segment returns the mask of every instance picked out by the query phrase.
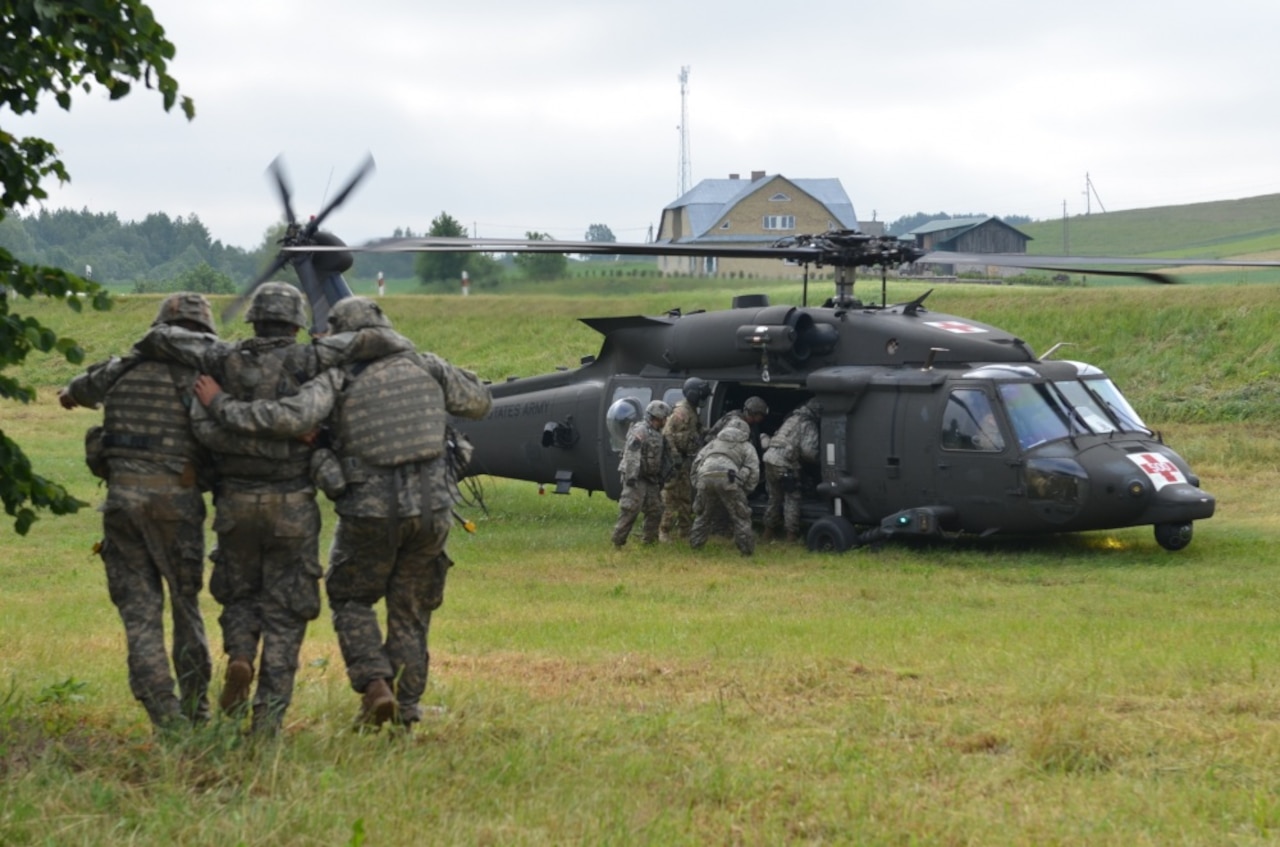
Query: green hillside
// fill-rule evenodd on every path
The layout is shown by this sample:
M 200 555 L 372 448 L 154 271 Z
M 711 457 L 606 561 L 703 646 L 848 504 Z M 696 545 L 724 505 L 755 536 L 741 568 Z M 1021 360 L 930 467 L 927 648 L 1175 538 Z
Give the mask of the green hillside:
M 1025 224 L 1017 228 L 1033 238 L 1028 247 L 1028 253 L 1043 255 L 1081 255 L 1221 258 L 1251 256 L 1280 252 L 1280 193 L 1248 198 L 1187 205 L 1128 210 Z

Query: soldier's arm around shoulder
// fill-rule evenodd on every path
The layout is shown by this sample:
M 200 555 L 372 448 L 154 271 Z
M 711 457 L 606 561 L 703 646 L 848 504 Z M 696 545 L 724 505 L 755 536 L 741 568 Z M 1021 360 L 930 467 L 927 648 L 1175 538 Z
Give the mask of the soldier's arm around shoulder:
M 471 419 L 479 419 L 488 414 L 492 405 L 492 397 L 488 386 L 473 372 L 453 365 L 446 360 L 432 353 L 419 353 L 419 360 L 423 366 L 439 383 L 444 393 L 446 409 L 450 414 Z
M 118 379 L 139 361 L 138 357 L 132 355 L 124 358 L 112 356 L 108 359 L 91 365 L 86 372 L 75 377 L 63 388 L 59 391 L 59 399 L 62 406 L 68 409 L 79 407 L 95 408 L 105 399 L 107 392 Z
M 303 385 L 297 394 L 275 400 L 238 401 L 225 392 L 216 395 L 208 404 L 210 414 L 222 426 L 235 432 L 279 438 L 298 437 L 312 432 L 328 417 L 345 383 L 345 375 L 341 369 L 335 368 L 325 371 Z
M 414 351 L 415 347 L 412 341 L 389 328 L 383 327 L 366 327 L 358 330 L 343 332 L 315 339 L 312 345 L 322 369 L 358 362 L 368 361 L 400 353 Z
M 133 352 L 143 358 L 177 362 L 197 370 L 209 372 L 213 363 L 222 360 L 233 348 L 234 344 L 222 340 L 212 333 L 196 331 L 172 324 L 160 324 L 150 328 L 146 334 L 134 345 Z

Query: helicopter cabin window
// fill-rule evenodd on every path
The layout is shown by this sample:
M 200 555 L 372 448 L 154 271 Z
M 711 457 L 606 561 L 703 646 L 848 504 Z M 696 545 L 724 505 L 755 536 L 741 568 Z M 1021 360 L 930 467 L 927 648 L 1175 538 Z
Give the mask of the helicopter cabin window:
M 611 447 L 614 452 L 621 452 L 625 446 L 627 434 L 632 424 L 640 420 L 644 409 L 652 398 L 652 390 L 646 386 L 623 386 L 615 389 L 611 404 L 606 412 L 606 428 L 609 435 Z
M 942 446 L 946 449 L 988 452 L 1001 452 L 1005 446 L 1005 440 L 1000 430 L 991 401 L 986 393 L 978 389 L 956 389 L 951 392 L 943 419 Z
M 795 215 L 766 215 L 763 220 L 763 228 L 766 230 L 795 230 Z

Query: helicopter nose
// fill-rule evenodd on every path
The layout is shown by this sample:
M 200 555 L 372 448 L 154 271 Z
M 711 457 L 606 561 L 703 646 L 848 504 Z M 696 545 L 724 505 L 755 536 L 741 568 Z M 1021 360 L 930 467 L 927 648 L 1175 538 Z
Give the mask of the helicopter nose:
M 1164 486 L 1157 492 L 1143 517 L 1142 523 L 1160 524 L 1173 523 L 1206 519 L 1214 514 L 1216 507 L 1216 499 L 1213 495 L 1187 483 Z

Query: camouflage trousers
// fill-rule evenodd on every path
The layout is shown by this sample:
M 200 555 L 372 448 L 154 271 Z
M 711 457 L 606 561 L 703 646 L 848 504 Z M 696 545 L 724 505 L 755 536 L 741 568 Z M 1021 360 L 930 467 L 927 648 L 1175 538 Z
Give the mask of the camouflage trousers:
M 624 486 L 619 502 L 619 517 L 614 527 L 611 538 L 614 545 L 620 547 L 625 544 L 638 518 L 643 514 L 642 538 L 644 543 L 654 543 L 658 540 L 660 524 L 663 512 L 663 506 L 660 483 L 640 479 L 633 484 Z
M 716 517 L 727 513 L 735 545 L 743 555 L 751 555 L 754 551 L 755 541 L 751 512 L 746 493 L 736 482 L 731 482 L 726 474 L 707 474 L 698 480 L 694 510 L 695 518 L 689 536 L 690 546 L 696 549 L 704 546 L 712 530 Z
M 765 464 L 765 476 L 768 501 L 764 519 L 765 529 L 776 529 L 782 526 L 789 535 L 799 534 L 801 526 L 801 495 L 798 470 L 770 464 Z
M 341 516 L 335 533 L 326 580 L 326 589 L 336 631 L 352 689 L 361 693 L 374 679 L 388 679 L 396 695 L 401 720 L 409 724 L 421 718 L 419 702 L 425 690 L 429 667 L 428 635 L 432 614 L 443 602 L 447 572 L 452 562 L 444 551 L 452 519 L 450 509 L 440 509 L 423 517 L 385 518 Z M 385 597 L 387 629 L 384 641 L 373 605 Z
M 686 465 L 675 471 L 662 490 L 663 512 L 660 524 L 660 534 L 687 536 L 693 521 L 693 502 L 694 492 L 692 482 Z
M 202 721 L 210 715 L 207 695 L 211 674 L 210 653 L 198 602 L 203 577 L 204 501 L 196 489 L 175 487 L 164 490 L 145 490 L 112 485 L 103 509 L 104 540 L 101 549 L 109 594 L 122 619 L 126 636 L 129 686 L 134 697 L 144 706 L 152 722 L 158 726 L 179 720 Z M 169 595 L 172 619 L 172 663 L 177 676 L 177 695 L 165 645 L 164 610 L 166 588 Z
M 258 666 L 257 685 L 253 700 L 255 728 L 268 729 L 279 724 L 292 698 L 300 651 L 308 622 L 319 616 L 321 570 L 318 547 L 320 517 L 313 488 L 284 492 L 263 492 L 231 488 L 218 493 L 214 526 L 218 543 L 211 556 L 213 568 L 210 578 L 210 592 L 223 607 L 219 619 L 226 656 L 246 658 Z

